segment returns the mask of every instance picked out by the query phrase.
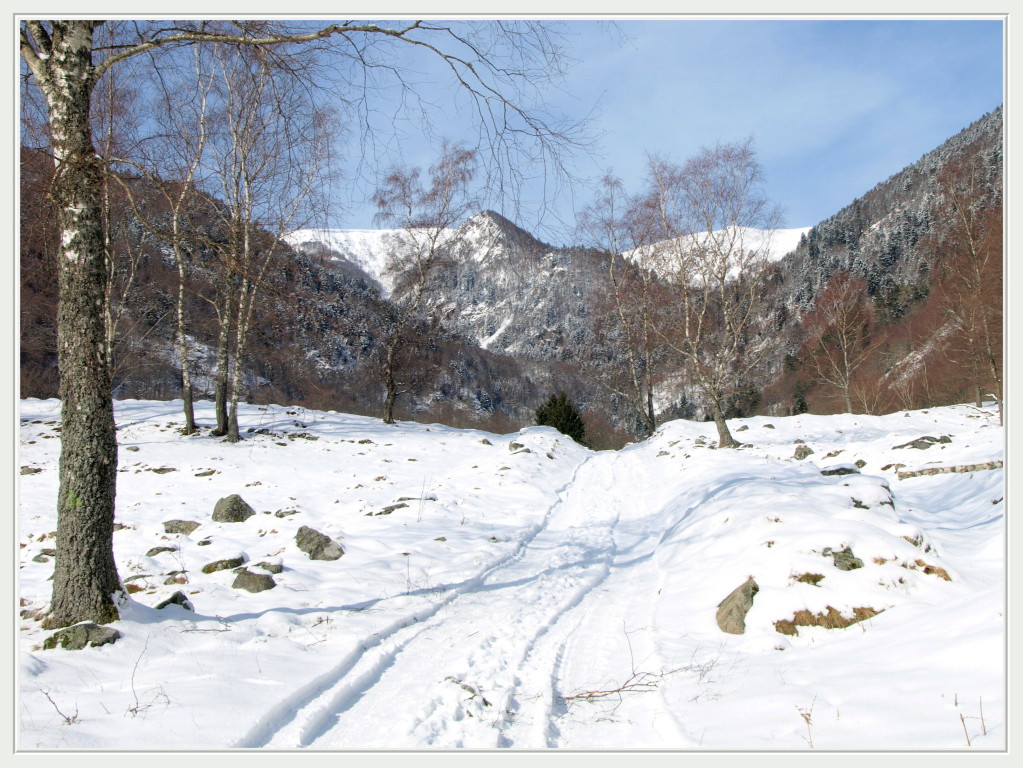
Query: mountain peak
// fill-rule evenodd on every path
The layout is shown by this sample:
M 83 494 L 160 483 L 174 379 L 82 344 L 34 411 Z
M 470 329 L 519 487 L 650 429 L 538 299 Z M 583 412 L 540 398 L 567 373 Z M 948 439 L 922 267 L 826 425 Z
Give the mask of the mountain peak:
M 467 239 L 472 235 L 488 237 L 499 237 L 520 247 L 535 248 L 549 250 L 550 246 L 540 241 L 531 234 L 500 214 L 489 209 L 481 212 L 467 219 L 460 227 Z

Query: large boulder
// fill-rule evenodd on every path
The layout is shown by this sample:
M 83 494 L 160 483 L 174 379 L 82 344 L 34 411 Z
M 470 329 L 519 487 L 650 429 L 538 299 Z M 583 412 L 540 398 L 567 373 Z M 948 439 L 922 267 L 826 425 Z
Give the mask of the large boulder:
M 732 634 L 745 634 L 745 617 L 753 603 L 753 598 L 760 589 L 751 575 L 745 582 L 730 593 L 718 606 L 716 617 L 719 628 L 724 632 Z
M 254 573 L 245 568 L 240 568 L 236 570 L 236 577 L 232 585 L 233 589 L 239 589 L 254 593 L 256 593 L 274 588 L 277 584 L 271 575 Z
M 216 503 L 212 518 L 216 522 L 243 522 L 256 513 L 250 505 L 243 500 L 238 494 L 233 494 L 229 496 L 221 499 Z
M 69 627 L 56 632 L 43 642 L 43 649 L 52 649 L 59 646 L 67 650 L 80 650 L 87 646 L 97 647 L 107 644 L 113 643 L 122 636 L 118 630 L 88 622 Z
M 342 546 L 324 534 L 306 526 L 301 526 L 296 534 L 295 538 L 298 548 L 304 552 L 313 560 L 338 560 L 344 553 Z

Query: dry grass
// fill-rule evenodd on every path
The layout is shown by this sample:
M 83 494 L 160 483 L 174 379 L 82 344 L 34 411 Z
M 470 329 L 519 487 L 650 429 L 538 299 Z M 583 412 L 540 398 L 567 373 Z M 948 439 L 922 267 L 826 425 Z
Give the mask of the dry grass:
M 787 635 L 798 635 L 798 627 L 804 627 L 817 626 L 829 629 L 842 629 L 875 616 L 884 611 L 868 607 L 861 607 L 853 608 L 853 617 L 846 617 L 840 611 L 829 605 L 826 613 L 822 612 L 814 614 L 805 609 L 796 611 L 792 619 L 784 619 L 775 622 L 775 628 L 779 633 Z
M 821 574 L 807 572 L 802 574 L 795 578 L 796 582 L 811 584 L 815 586 L 819 586 L 819 582 L 823 580 L 825 576 Z

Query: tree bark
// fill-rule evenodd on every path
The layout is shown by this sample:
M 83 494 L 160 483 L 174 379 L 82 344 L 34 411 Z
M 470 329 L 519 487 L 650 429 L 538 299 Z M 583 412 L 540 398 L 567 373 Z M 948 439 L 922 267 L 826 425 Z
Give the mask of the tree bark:
M 114 595 L 122 590 L 114 559 L 112 541 L 117 460 L 117 445 L 111 393 L 111 375 L 106 352 L 107 339 L 103 308 L 107 284 L 101 204 L 102 168 L 92 143 L 89 115 L 95 72 L 92 63 L 92 34 L 96 21 L 53 21 L 45 57 L 25 56 L 48 103 L 55 167 L 53 192 L 61 233 L 59 252 L 59 295 L 57 329 L 61 408 L 61 448 L 59 471 L 57 547 L 50 612 L 45 625 L 54 629 L 84 621 L 106 623 L 119 618 Z M 47 35 L 39 26 L 34 31 L 38 39 Z
M 229 351 L 232 310 L 234 303 L 234 291 L 233 284 L 229 276 L 220 311 L 220 326 L 218 336 L 217 359 L 217 370 L 215 382 L 215 409 L 217 425 L 212 436 L 223 436 L 228 434 L 229 424 L 227 403 L 228 399 Z
M 734 448 L 738 445 L 732 436 L 727 426 L 726 420 L 717 398 L 715 396 L 712 400 L 711 408 L 713 419 L 717 430 L 719 439 L 718 448 Z
M 383 421 L 388 424 L 394 424 L 393 412 L 397 394 L 397 387 L 394 375 L 396 348 L 397 344 L 391 344 L 388 348 L 385 363 L 385 395 Z

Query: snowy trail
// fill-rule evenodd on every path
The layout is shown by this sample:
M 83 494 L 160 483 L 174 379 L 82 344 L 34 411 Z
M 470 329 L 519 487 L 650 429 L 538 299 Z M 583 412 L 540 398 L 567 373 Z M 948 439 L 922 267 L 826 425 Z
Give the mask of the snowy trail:
M 341 748 L 354 744 L 367 747 L 435 746 L 440 747 L 556 746 L 558 728 L 551 723 L 559 707 L 558 673 L 565 647 L 573 633 L 592 622 L 595 601 L 588 600 L 611 573 L 617 553 L 615 530 L 623 501 L 614 466 L 622 460 L 622 454 L 596 454 L 581 465 L 546 517 L 546 524 L 515 556 L 494 568 L 478 582 L 448 596 L 448 600 L 369 642 L 365 651 L 343 660 L 335 669 L 269 714 L 237 746 Z

